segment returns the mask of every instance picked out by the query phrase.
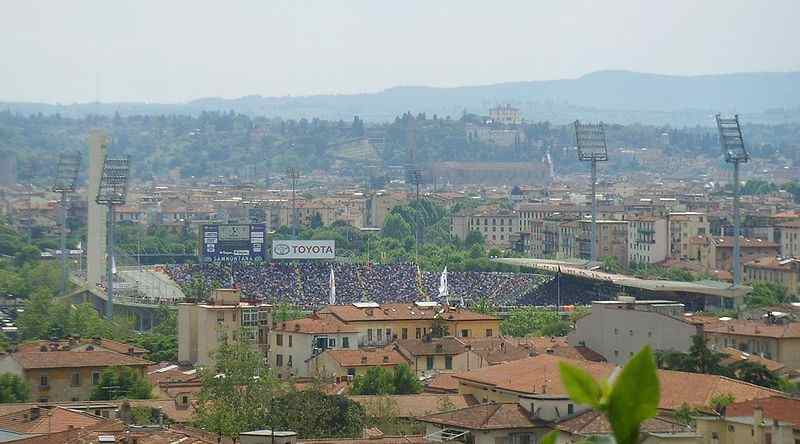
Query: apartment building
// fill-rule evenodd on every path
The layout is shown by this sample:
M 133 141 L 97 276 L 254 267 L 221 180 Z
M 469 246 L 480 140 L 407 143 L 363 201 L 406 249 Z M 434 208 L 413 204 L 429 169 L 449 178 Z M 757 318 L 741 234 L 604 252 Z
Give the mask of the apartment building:
M 268 349 L 268 334 L 271 321 L 271 305 L 241 301 L 241 292 L 237 289 L 215 289 L 209 301 L 201 303 L 178 303 L 178 360 L 198 366 L 214 365 L 214 352 L 223 344 L 230 340 L 245 341 L 266 357 Z
M 669 247 L 669 239 L 667 219 L 658 217 L 646 216 L 628 218 L 628 263 L 651 264 L 662 262 L 667 258 Z
M 511 249 L 520 238 L 520 220 L 518 211 L 492 206 L 485 206 L 478 208 L 466 210 L 451 216 L 451 233 L 460 240 L 464 240 L 470 231 L 478 231 L 483 235 L 487 248 Z
M 627 265 L 628 261 L 628 221 L 606 220 L 597 220 L 597 228 L 596 249 L 598 258 L 609 257 L 614 257 L 621 265 Z M 577 238 L 578 256 L 583 259 L 591 259 L 591 230 L 592 224 L 590 220 L 580 220 L 577 232 Z
M 700 263 L 708 273 L 717 270 L 723 270 L 733 273 L 733 237 L 725 236 L 697 236 L 689 239 L 689 259 Z M 780 246 L 776 243 L 757 238 L 747 238 L 741 237 L 740 241 L 741 263 L 743 264 L 759 258 L 778 255 Z
M 381 304 L 370 302 L 361 302 L 348 305 L 329 305 L 315 313 L 321 318 L 345 324 L 348 328 L 357 330 L 357 346 L 366 347 L 377 347 L 384 346 L 395 340 L 418 339 L 428 338 L 436 335 L 435 328 L 442 336 L 473 337 L 491 337 L 499 334 L 500 320 L 496 317 L 475 312 L 461 308 L 444 306 L 436 302 L 397 303 Z
M 489 112 L 489 116 L 492 121 L 504 124 L 520 124 L 522 121 L 520 110 L 508 104 L 504 105 L 499 105 L 490 109 Z
M 676 259 L 689 259 L 689 239 L 699 236 L 704 236 L 710 234 L 710 225 L 704 213 L 692 212 L 682 212 L 680 213 L 670 213 L 668 217 L 669 225 L 669 257 Z
M 776 226 L 777 231 L 780 244 L 780 255 L 783 257 L 789 257 L 800 258 L 800 220 L 798 221 L 789 221 Z
M 788 293 L 795 296 L 800 295 L 800 259 L 794 258 L 765 257 L 753 260 L 743 265 L 745 279 L 749 282 L 762 281 L 774 283 L 785 287 Z
M 314 372 L 322 368 L 325 372 L 336 371 L 333 365 L 315 362 L 315 358 L 329 350 L 358 350 L 358 330 L 334 319 L 322 318 L 312 315 L 313 317 L 276 323 L 269 333 L 269 364 L 277 376 L 281 378 L 302 377 L 310 377 L 317 376 Z
M 632 356 L 647 345 L 656 350 L 687 352 L 692 344 L 691 337 L 702 333 L 702 328 L 684 318 L 684 305 L 676 302 L 652 300 L 637 300 L 633 297 L 621 296 L 617 301 L 596 301 L 592 303 L 592 312 L 576 321 L 575 331 L 568 336 L 569 345 L 587 347 L 605 357 L 609 362 L 622 365 Z

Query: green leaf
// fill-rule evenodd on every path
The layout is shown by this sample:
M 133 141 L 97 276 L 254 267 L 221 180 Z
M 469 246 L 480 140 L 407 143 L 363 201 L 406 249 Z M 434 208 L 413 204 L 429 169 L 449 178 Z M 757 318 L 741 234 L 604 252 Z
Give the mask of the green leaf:
M 614 385 L 609 399 L 608 412 L 608 418 L 613 428 L 618 444 L 635 444 L 638 438 L 639 426 L 643 421 L 656 415 L 660 397 L 660 390 L 653 353 L 649 346 L 646 346 L 626 364 Z
M 563 363 L 559 363 L 561 379 L 571 399 L 578 404 L 589 405 L 595 408 L 599 408 L 601 399 L 603 394 L 601 386 L 595 381 L 589 373 L 584 370 L 562 362 Z

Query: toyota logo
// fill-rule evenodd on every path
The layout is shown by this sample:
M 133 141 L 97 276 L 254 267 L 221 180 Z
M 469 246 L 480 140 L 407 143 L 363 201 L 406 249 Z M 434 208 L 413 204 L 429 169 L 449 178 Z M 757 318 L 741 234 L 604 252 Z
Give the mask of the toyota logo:
M 290 248 L 288 245 L 284 244 L 276 244 L 274 248 L 274 253 L 278 255 L 285 255 L 289 253 L 290 252 Z

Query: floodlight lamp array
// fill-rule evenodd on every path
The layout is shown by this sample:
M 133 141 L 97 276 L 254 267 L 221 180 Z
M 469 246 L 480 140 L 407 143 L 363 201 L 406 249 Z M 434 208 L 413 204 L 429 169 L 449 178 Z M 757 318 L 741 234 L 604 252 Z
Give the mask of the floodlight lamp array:
M 605 129 L 603 123 L 593 124 L 584 124 L 576 120 L 574 124 L 575 126 L 576 142 L 578 153 L 578 159 L 581 161 L 608 161 L 608 156 Z
M 104 162 L 99 189 L 96 200 L 97 204 L 110 205 L 120 205 L 126 202 L 129 174 L 129 165 L 130 167 L 129 157 L 116 159 L 106 158 Z
M 738 115 L 735 115 L 731 118 L 723 118 L 719 113 L 715 117 L 719 133 L 719 137 L 721 148 L 725 157 L 726 162 L 731 163 L 746 163 L 749 159 L 749 154 L 745 148 Z
M 81 160 L 80 153 L 76 152 L 71 153 L 61 153 L 58 160 L 56 175 L 52 191 L 59 193 L 71 193 L 75 192 L 77 179 L 79 173 Z

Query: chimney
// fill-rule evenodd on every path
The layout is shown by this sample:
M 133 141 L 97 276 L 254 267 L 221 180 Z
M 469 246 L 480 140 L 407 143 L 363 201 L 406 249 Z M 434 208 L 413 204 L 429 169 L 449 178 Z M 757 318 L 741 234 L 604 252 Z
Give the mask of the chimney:
M 367 364 L 367 358 L 366 356 L 362 356 L 361 359 L 361 364 Z

